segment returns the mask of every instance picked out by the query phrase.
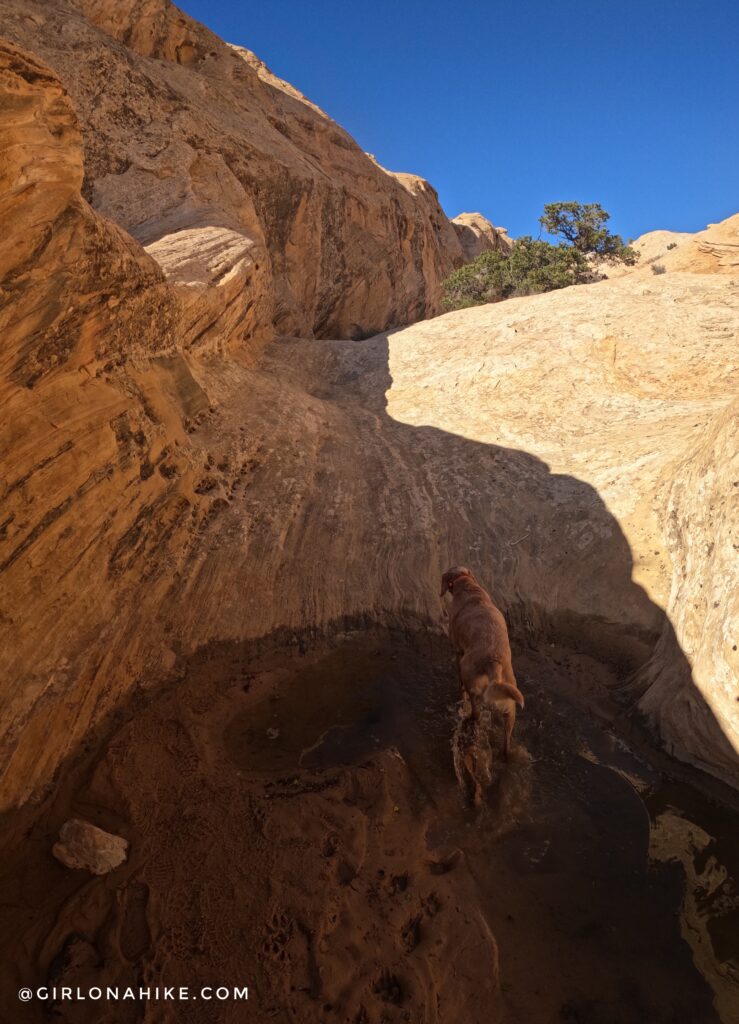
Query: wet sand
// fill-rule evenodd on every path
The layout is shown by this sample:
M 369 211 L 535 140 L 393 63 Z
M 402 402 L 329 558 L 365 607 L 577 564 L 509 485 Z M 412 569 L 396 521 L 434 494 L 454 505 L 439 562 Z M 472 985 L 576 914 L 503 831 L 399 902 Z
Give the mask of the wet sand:
M 684 782 L 670 780 L 641 751 L 637 757 L 592 711 L 592 694 L 607 693 L 607 669 L 556 647 L 521 654 L 515 664 L 528 704 L 518 719 L 511 762 L 496 765 L 482 810 L 466 807 L 454 775 L 451 746 L 458 693 L 445 638 L 381 632 L 244 649 L 225 645 L 203 650 L 154 698 L 135 700 L 62 775 L 45 806 L 7 817 L 0 884 L 4 1005 L 8 1021 L 121 1022 L 287 1021 L 364 1024 L 401 1021 L 615 1024 L 704 1024 L 739 1021 L 739 816 Z M 73 985 L 250 985 L 249 1002 L 19 1005 L 16 989 L 48 983 Z M 129 862 L 102 879 L 66 870 L 49 853 L 60 824 L 74 814 L 126 837 L 132 843 Z

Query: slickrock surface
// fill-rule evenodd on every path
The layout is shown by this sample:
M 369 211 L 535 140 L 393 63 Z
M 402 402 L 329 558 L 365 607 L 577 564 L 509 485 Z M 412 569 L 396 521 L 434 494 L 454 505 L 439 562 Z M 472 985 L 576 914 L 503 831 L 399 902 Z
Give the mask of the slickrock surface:
M 660 639 L 647 663 L 636 670 L 631 687 L 670 751 L 738 785 L 739 781 L 739 448 L 737 444 L 739 405 L 739 277 L 693 272 L 621 279 L 451 314 L 394 334 L 389 341 L 388 415 L 422 430 L 432 426 L 507 453 L 520 452 L 540 461 L 524 487 L 505 494 L 499 483 L 483 520 L 495 525 L 482 550 L 499 552 L 491 574 L 507 603 L 534 604 L 556 619 L 575 613 L 583 642 L 599 622 L 605 629 L 618 624 L 629 637 L 658 631 Z M 492 482 L 473 476 L 465 496 L 469 508 Z M 542 505 L 532 501 L 536 476 L 546 482 Z

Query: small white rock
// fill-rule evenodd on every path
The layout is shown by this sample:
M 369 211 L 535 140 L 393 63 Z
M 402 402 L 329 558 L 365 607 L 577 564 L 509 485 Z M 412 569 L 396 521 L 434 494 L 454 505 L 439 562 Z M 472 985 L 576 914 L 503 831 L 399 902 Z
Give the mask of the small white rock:
M 69 868 L 86 870 L 96 875 L 104 875 L 126 861 L 129 845 L 128 841 L 119 836 L 107 832 L 81 819 L 70 819 L 61 826 L 59 840 L 51 849 L 54 857 Z

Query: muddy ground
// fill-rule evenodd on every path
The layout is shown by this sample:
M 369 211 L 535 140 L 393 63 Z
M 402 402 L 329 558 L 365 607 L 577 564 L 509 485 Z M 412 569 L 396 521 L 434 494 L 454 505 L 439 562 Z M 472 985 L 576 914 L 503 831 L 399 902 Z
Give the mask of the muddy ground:
M 247 648 L 224 645 L 203 649 L 157 695 L 132 699 L 60 776 L 45 805 L 6 817 L 2 862 L 2 1021 L 126 1024 L 164 1022 L 292 1022 L 490 1024 L 710 1024 L 739 1021 L 739 815 L 697 787 L 665 775 L 664 760 L 633 752 L 607 723 L 608 671 L 592 660 L 552 646 L 520 654 L 515 666 L 528 703 L 518 719 L 511 762 L 497 761 L 482 810 L 467 807 L 454 775 L 451 744 L 458 721 L 457 688 L 445 638 L 374 631 L 322 640 L 303 636 Z M 73 986 L 249 986 L 249 1001 L 18 1003 L 17 989 L 46 983 Z M 131 840 L 129 862 L 102 879 L 64 868 L 50 854 L 60 824 L 71 816 L 82 817 Z

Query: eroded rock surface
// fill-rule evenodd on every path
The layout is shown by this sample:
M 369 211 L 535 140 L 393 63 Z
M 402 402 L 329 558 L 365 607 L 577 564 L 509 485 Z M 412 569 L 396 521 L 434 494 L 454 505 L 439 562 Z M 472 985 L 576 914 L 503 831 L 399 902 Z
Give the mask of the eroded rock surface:
M 435 313 L 439 308 L 441 280 L 465 259 L 466 249 L 440 206 L 435 190 L 419 177 L 386 172 L 334 121 L 242 47 L 230 46 L 165 0 L 78 0 L 74 3 L 2 0 L 0 14 L 4 35 L 43 58 L 69 91 L 83 128 L 85 167 L 84 197 L 143 244 L 161 267 L 186 306 L 186 343 L 213 349 L 235 340 L 256 348 L 271 333 L 329 337 L 361 337 Z M 484 218 L 476 214 L 476 245 L 494 246 L 498 236 Z
M 739 277 L 713 267 L 715 273 L 677 272 L 646 278 L 632 274 L 617 280 L 455 313 L 390 336 L 388 414 L 422 429 L 432 424 L 452 434 L 535 455 L 548 470 L 546 503 L 536 508 L 529 494 L 511 490 L 509 499 L 519 513 L 520 539 L 496 527 L 494 544 L 500 552 L 515 542 L 510 568 L 494 563 L 491 575 L 509 607 L 521 598 L 557 619 L 576 613 L 582 642 L 600 624 L 620 624 L 624 636 L 660 634 L 649 661 L 633 665 L 632 690 L 642 695 L 639 704 L 672 752 L 736 785 L 739 781 L 739 655 L 739 537 L 739 458 L 736 444 L 739 384 L 736 341 L 739 336 Z M 513 515 L 499 492 L 490 519 Z M 731 237 L 737 217 L 713 234 Z M 472 494 L 486 484 L 475 478 Z
M 94 729 L 103 730 L 123 701 L 176 675 L 184 659 L 208 643 L 339 629 L 371 621 L 402 628 L 439 627 L 438 578 L 450 563 L 472 564 L 509 615 L 515 644 L 540 644 L 550 637 L 619 666 L 622 698 L 639 703 L 671 751 L 737 785 L 735 419 L 739 285 L 732 260 L 736 217 L 696 241 L 703 263 L 657 276 L 639 271 L 617 280 L 465 311 L 358 342 L 282 339 L 260 354 L 274 321 L 284 329 L 351 335 L 360 310 L 363 328 L 400 317 L 396 286 L 351 275 L 378 266 L 374 216 L 385 205 L 356 208 L 347 183 L 365 166 L 362 188 L 390 188 L 399 219 L 382 220 L 382 245 L 406 282 L 404 316 L 421 315 L 419 282 L 442 264 L 430 238 L 457 234 L 444 220 L 428 236 L 416 218 L 436 200 L 422 179 L 387 175 L 351 146 L 338 128 L 245 56 L 212 44 L 164 4 L 149 5 L 151 34 L 137 42 L 115 27 L 126 8 L 92 4 L 87 11 L 133 51 L 65 6 L 6 5 L 8 31 L 35 39 L 61 71 L 74 65 L 83 132 L 58 78 L 33 55 L 12 45 L 2 48 L 3 214 L 2 340 L 1 665 L 6 694 L 1 747 L 5 807 L 36 797 Z M 249 154 L 264 171 L 264 192 L 251 194 L 203 136 L 190 149 L 202 185 L 175 181 L 188 151 L 176 125 L 197 125 L 198 96 L 232 120 L 217 127 L 221 142 L 255 118 L 260 139 L 267 105 L 289 134 L 268 156 Z M 136 88 L 141 108 L 122 128 L 112 116 L 113 98 Z M 80 195 L 84 137 L 86 194 L 145 243 L 90 207 Z M 105 91 L 92 103 L 90 54 Z M 315 207 L 335 210 L 313 234 Z M 266 107 L 245 103 L 241 88 Z
M 465 262 L 470 262 L 486 251 L 500 251 L 506 253 L 512 248 L 513 242 L 508 236 L 507 229 L 493 226 L 485 217 L 478 213 L 462 213 L 453 219 L 452 223 L 456 231 L 465 256 Z
M 703 273 L 722 273 L 735 275 L 739 267 L 739 215 L 735 215 L 695 233 L 660 230 L 649 232 L 636 239 L 633 245 L 640 257 L 637 263 L 631 266 L 618 265 L 602 265 L 600 269 L 609 278 L 635 273 L 645 276 L 676 271 Z

